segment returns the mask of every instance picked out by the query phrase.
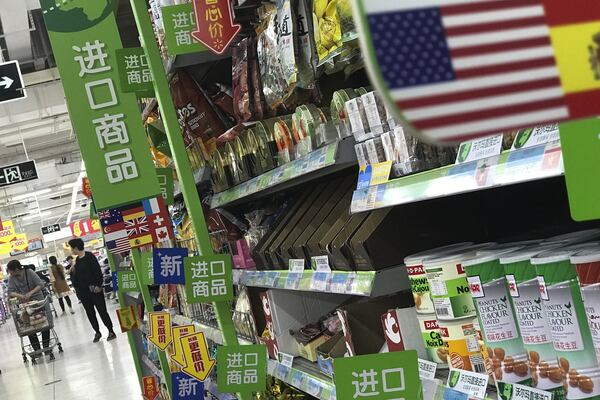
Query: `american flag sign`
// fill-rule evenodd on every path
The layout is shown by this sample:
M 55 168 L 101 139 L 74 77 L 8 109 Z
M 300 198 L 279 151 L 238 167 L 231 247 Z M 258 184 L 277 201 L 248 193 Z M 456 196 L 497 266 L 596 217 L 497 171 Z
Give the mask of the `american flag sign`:
M 354 0 L 362 44 L 369 56 L 367 61 L 372 79 L 394 110 L 426 140 L 438 142 L 457 142 L 491 134 L 556 122 L 600 115 L 600 1 L 586 0 Z

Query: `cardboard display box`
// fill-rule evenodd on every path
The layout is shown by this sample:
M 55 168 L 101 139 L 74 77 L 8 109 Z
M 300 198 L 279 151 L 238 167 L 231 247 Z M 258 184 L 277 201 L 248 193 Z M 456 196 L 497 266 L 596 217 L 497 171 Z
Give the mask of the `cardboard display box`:
M 317 349 L 317 361 L 320 371 L 327 375 L 333 377 L 333 360 L 336 358 L 344 357 L 346 350 L 343 332 L 339 332 L 322 344 Z

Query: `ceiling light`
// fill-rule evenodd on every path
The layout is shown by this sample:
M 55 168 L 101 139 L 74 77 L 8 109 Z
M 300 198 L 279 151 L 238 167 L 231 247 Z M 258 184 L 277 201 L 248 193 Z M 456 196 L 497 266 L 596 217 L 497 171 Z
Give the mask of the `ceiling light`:
M 77 186 L 78 186 L 79 182 L 75 182 L 71 183 L 65 184 L 60 187 L 62 189 L 71 189 Z
M 52 215 L 52 212 L 48 211 L 44 211 L 39 213 L 34 214 L 30 214 L 25 216 L 20 219 L 23 221 L 27 221 L 32 220 L 43 217 Z
M 44 189 L 38 191 L 24 194 L 11 197 L 11 201 L 18 201 L 32 197 L 50 193 L 53 191 L 50 189 Z

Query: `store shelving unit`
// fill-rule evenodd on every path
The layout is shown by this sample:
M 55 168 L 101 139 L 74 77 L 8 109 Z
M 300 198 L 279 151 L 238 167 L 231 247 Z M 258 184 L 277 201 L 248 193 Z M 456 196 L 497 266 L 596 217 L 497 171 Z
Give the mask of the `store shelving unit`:
M 564 175 L 560 142 L 552 142 L 547 144 L 519 150 L 508 151 L 494 157 L 462 164 L 448 166 L 393 180 L 383 184 L 372 186 L 355 191 L 352 202 L 351 213 L 357 213 L 448 196 L 539 180 Z
M 331 378 L 321 373 L 315 365 L 307 361 L 300 358 L 296 358 L 291 368 L 288 367 L 274 360 L 269 359 L 267 368 L 268 374 L 273 376 L 321 400 L 336 400 L 336 395 L 335 386 Z
M 346 271 L 316 272 L 312 270 L 308 270 L 301 273 L 295 273 L 285 270 L 252 271 L 248 270 L 234 270 L 234 283 L 247 286 L 277 289 L 330 293 L 363 296 L 381 296 L 409 289 L 410 283 L 403 267 L 393 267 L 378 271 Z
M 186 325 L 191 324 L 195 326 L 197 330 L 204 333 L 206 339 L 211 341 L 217 344 L 223 344 L 223 337 L 222 333 L 219 329 L 202 323 L 194 320 L 188 317 L 181 315 L 176 315 L 173 319 L 173 323 L 177 325 Z M 238 337 L 239 342 L 244 345 L 255 344 L 243 338 Z
M 312 152 L 303 157 L 281 166 L 229 189 L 214 195 L 211 202 L 211 208 L 217 208 L 225 206 L 230 206 L 270 195 L 340 171 L 356 164 L 356 155 L 354 151 L 354 138 L 345 138 L 339 142 L 335 142 Z

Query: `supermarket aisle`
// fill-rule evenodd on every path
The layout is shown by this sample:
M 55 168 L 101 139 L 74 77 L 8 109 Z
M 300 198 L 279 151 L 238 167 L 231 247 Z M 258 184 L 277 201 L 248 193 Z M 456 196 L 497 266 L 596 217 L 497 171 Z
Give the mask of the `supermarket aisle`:
M 0 368 L 3 372 L 0 376 L 0 400 L 40 400 L 68 400 L 137 399 L 141 397 L 134 364 L 126 335 L 120 333 L 115 341 L 106 342 L 106 331 L 102 326 L 103 339 L 98 343 L 92 343 L 93 335 L 81 303 L 73 307 L 77 314 L 64 316 L 59 315 L 55 322 L 55 328 L 62 342 L 65 352 L 60 354 L 55 349 L 56 361 L 52 362 L 46 359 L 37 365 L 24 364 L 21 357 L 20 343 L 12 319 L 0 328 Z M 107 303 L 113 323 L 118 325 L 115 312 L 116 305 L 112 300 Z M 59 308 L 56 300 L 54 305 Z

